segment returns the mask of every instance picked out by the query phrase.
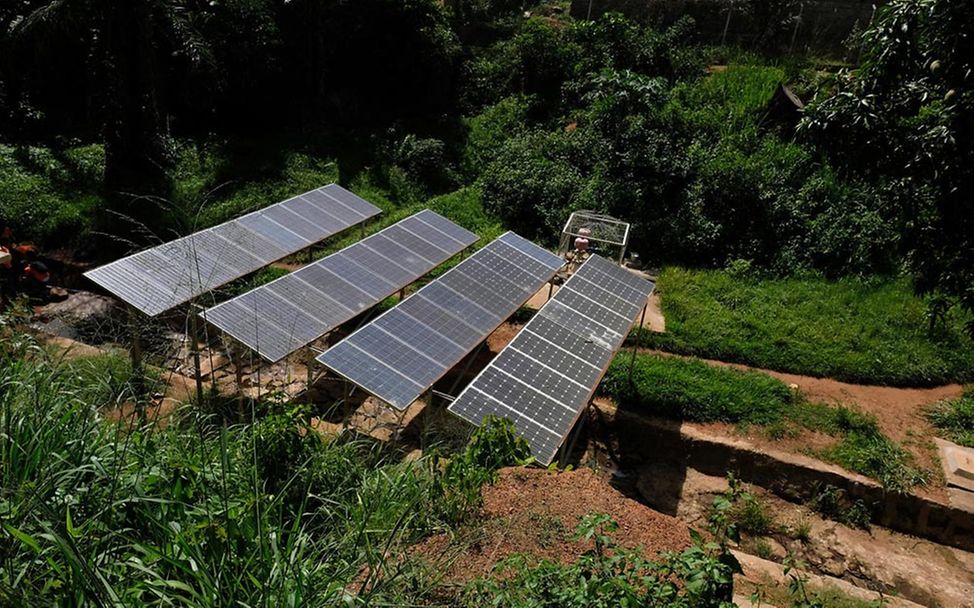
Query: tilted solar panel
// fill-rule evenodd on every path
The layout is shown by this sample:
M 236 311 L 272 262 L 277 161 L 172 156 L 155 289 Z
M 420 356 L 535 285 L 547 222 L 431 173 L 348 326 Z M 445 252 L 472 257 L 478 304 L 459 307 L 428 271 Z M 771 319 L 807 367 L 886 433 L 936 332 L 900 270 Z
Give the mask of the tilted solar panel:
M 86 277 L 148 315 L 154 316 L 322 240 L 381 213 L 380 209 L 336 184 L 331 184 L 222 224 L 132 255 L 85 273 Z
M 201 313 L 202 318 L 249 347 L 267 361 L 274 362 L 307 345 L 403 288 L 477 241 L 477 236 L 429 210 L 424 210 L 314 263 Z
M 317 358 L 322 364 L 398 409 L 405 409 L 467 355 L 507 318 L 554 276 L 564 262 L 558 257 L 513 233 L 508 232 L 329 350 Z
M 481 424 L 485 416 L 498 416 L 510 419 L 519 433 L 528 442 L 535 457 L 542 464 L 549 464 L 574 425 L 654 289 L 654 284 L 598 256 L 592 255 L 523 329 L 461 393 L 448 410 L 474 424 Z

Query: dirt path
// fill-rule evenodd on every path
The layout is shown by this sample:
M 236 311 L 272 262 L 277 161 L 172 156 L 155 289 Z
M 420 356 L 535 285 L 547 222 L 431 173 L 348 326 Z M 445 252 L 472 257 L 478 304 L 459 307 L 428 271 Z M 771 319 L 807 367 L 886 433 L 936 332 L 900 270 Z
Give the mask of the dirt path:
M 960 383 L 931 388 L 901 388 L 872 385 L 857 385 L 834 380 L 779 372 L 738 364 L 706 359 L 699 359 L 709 365 L 758 372 L 777 378 L 803 394 L 807 399 L 832 405 L 853 405 L 875 416 L 882 432 L 911 452 L 919 466 L 933 473 L 933 479 L 927 487 L 915 489 L 922 494 L 943 498 L 945 494 L 940 481 L 940 464 L 936 446 L 932 440 L 937 433 L 925 415 L 929 407 L 941 401 L 962 396 L 964 388 Z M 823 448 L 834 443 L 834 439 L 823 434 L 804 431 L 797 437 L 767 438 L 759 430 L 746 432 L 748 439 L 759 445 L 764 445 L 795 452 L 805 452 L 810 449 Z M 740 430 L 732 425 L 709 424 L 705 426 L 722 429 L 728 435 L 739 434 Z M 672 357 L 685 357 L 655 350 L 644 350 L 645 354 Z

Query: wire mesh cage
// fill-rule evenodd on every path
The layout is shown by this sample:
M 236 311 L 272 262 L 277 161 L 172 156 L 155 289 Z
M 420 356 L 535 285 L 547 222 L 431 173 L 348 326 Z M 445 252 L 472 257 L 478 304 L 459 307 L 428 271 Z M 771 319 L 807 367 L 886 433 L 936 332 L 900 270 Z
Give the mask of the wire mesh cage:
M 588 210 L 580 210 L 572 213 L 565 225 L 561 235 L 558 253 L 564 257 L 570 257 L 579 253 L 585 254 L 589 252 L 598 253 L 606 257 L 615 258 L 621 264 L 624 258 L 629 240 L 630 224 L 607 215 L 601 214 Z M 586 249 L 580 250 L 579 245 L 584 245 Z

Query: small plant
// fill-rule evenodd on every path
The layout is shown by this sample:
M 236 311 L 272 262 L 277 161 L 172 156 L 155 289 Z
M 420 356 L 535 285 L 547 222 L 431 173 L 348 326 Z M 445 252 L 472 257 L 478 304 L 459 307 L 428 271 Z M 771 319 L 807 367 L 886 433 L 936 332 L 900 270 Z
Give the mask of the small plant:
M 776 521 L 764 499 L 746 490 L 741 482 L 730 472 L 728 478 L 729 490 L 715 500 L 711 509 L 710 524 L 723 536 L 732 538 L 738 537 L 741 532 L 759 536 L 768 534 L 776 528 Z
M 845 490 L 831 485 L 817 487 L 814 497 L 809 503 L 809 507 L 831 520 L 862 529 L 869 529 L 872 516 L 870 507 L 861 499 L 852 500 Z
M 968 447 L 974 447 L 974 387 L 968 387 L 963 396 L 959 399 L 941 402 L 932 407 L 928 414 L 928 418 L 933 425 L 939 429 L 941 435 L 952 442 Z
M 450 522 L 460 522 L 472 514 L 480 506 L 482 485 L 495 481 L 497 472 L 501 467 L 528 464 L 533 461 L 526 441 L 517 435 L 511 422 L 505 418 L 488 417 L 480 428 L 476 430 L 466 448 L 447 462 L 442 474 L 438 479 L 440 499 L 436 503 L 444 519 Z
M 809 543 L 811 539 L 812 526 L 810 522 L 803 517 L 795 525 L 794 529 L 792 530 L 793 536 L 803 544 Z
M 477 580 L 468 587 L 463 598 L 463 605 L 471 607 L 490 606 L 510 608 L 532 607 L 543 608 L 615 608 L 619 606 L 640 606 L 648 608 L 694 608 L 703 606 L 729 608 L 732 591 L 732 576 L 736 570 L 722 559 L 719 544 L 705 542 L 699 534 L 693 532 L 694 545 L 683 552 L 663 554 L 661 561 L 648 561 L 639 549 L 628 549 L 614 543 L 611 536 L 618 526 L 608 515 L 595 513 L 583 517 L 573 538 L 592 542 L 592 547 L 573 563 L 567 564 L 546 560 L 535 563 L 526 555 L 513 555 L 496 565 L 491 576 Z
M 751 548 L 755 555 L 756 555 L 762 559 L 769 560 L 774 560 L 774 552 L 768 540 L 764 538 L 757 538 L 752 543 Z

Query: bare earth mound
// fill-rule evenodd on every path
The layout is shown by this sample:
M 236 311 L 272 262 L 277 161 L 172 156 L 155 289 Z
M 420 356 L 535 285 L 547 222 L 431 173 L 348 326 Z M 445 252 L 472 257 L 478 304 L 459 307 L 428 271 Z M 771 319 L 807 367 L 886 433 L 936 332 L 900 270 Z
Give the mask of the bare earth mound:
M 442 570 L 447 582 L 464 583 L 490 572 L 493 565 L 512 554 L 522 553 L 566 563 L 573 561 L 591 547 L 591 543 L 571 540 L 581 517 L 591 513 L 607 513 L 620 525 L 613 537 L 617 543 L 629 547 L 641 546 L 649 558 L 663 551 L 679 551 L 690 545 L 687 525 L 675 518 L 657 512 L 623 495 L 587 468 L 562 473 L 538 469 L 512 468 L 500 471 L 498 482 L 483 489 L 484 506 L 481 513 L 470 526 L 454 537 L 444 534 L 427 539 L 417 549 L 417 553 L 436 565 L 447 564 Z

